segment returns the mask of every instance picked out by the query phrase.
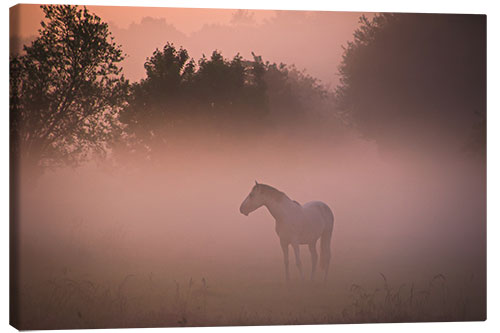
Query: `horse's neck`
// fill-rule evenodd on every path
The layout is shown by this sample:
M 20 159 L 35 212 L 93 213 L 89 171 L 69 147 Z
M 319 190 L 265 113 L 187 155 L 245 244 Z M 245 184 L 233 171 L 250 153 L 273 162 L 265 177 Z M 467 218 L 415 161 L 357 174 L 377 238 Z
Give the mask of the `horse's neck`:
M 285 196 L 279 200 L 271 199 L 269 200 L 264 204 L 270 213 L 277 222 L 278 222 L 282 221 L 287 219 L 286 218 L 290 213 L 289 209 L 290 203 L 294 203 L 287 197 Z

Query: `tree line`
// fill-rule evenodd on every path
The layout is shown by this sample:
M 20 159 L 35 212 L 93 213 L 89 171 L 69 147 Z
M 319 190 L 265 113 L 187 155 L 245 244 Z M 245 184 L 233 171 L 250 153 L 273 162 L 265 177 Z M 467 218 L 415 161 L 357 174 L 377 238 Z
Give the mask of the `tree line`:
M 168 43 L 161 49 L 157 49 L 144 63 L 146 78 L 132 84 L 123 75 L 119 66 L 125 55 L 113 39 L 107 24 L 86 9 L 68 5 L 64 6 L 41 6 L 45 16 L 38 38 L 29 45 L 25 46 L 23 54 L 12 54 L 10 62 L 10 99 L 12 147 L 15 154 L 29 163 L 43 166 L 77 165 L 92 155 L 104 155 L 118 143 L 150 155 L 182 130 L 198 126 L 222 133 L 252 131 L 285 123 L 296 123 L 304 114 L 304 110 L 324 107 L 332 96 L 317 80 L 291 66 L 266 62 L 256 55 L 250 60 L 245 60 L 238 54 L 231 59 L 225 58 L 217 49 L 208 57 L 204 56 L 197 61 L 190 57 L 187 50 Z
M 359 27 L 345 47 L 342 61 L 338 68 L 340 83 L 333 92 L 323 86 L 318 80 L 289 65 L 264 62 L 261 57 L 252 53 L 252 59 L 245 59 L 238 54 L 229 60 L 216 50 L 198 60 L 191 58 L 187 50 L 167 42 L 162 49 L 157 49 L 144 63 L 146 78 L 132 83 L 125 78 L 119 65 L 125 55 L 113 38 L 107 24 L 84 8 L 68 5 L 43 5 L 44 18 L 38 37 L 19 54 L 10 54 L 10 73 L 11 152 L 13 156 L 41 169 L 52 166 L 77 165 L 91 156 L 105 156 L 116 146 L 151 156 L 168 144 L 178 134 L 193 129 L 225 135 L 253 133 L 269 129 L 287 129 L 297 132 L 308 124 L 334 133 L 350 125 L 365 137 L 387 147 L 403 142 L 407 145 L 423 141 L 437 144 L 461 136 L 465 148 L 480 152 L 484 149 L 486 116 L 485 18 L 478 15 L 379 14 L 370 19 L 361 16 Z

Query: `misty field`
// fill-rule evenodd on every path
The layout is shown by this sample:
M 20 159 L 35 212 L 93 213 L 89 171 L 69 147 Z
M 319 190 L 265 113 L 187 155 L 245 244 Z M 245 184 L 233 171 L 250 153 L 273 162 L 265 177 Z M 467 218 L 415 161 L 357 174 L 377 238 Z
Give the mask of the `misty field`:
M 485 227 L 483 183 L 475 159 L 460 161 L 449 156 L 425 160 L 422 155 L 383 159 L 372 145 L 357 141 L 331 155 L 319 155 L 323 147 L 304 149 L 297 143 L 274 140 L 281 151 L 225 146 L 210 151 L 210 144 L 170 152 L 164 163 L 155 168 L 102 165 L 49 172 L 29 191 L 22 192 L 19 226 L 19 311 L 21 328 L 74 328 L 241 325 L 485 320 Z M 318 198 L 330 204 L 335 214 L 330 275 L 328 282 L 300 280 L 295 266 L 291 264 L 291 282 L 285 283 L 281 251 L 272 218 L 264 207 L 245 218 L 237 209 L 256 179 L 278 187 L 300 203 Z M 310 268 L 310 257 L 306 247 L 301 247 L 301 254 L 306 274 Z
M 277 281 L 248 280 L 246 276 L 227 278 L 212 282 L 202 278 L 192 278 L 179 282 L 166 274 L 127 275 L 121 280 L 98 283 L 87 274 L 77 277 L 65 271 L 57 277 L 50 277 L 38 286 L 29 286 L 22 295 L 23 314 L 21 327 L 44 329 L 70 328 L 161 327 L 184 326 L 303 324 L 444 321 L 481 320 L 470 301 L 472 280 L 464 281 L 460 291 L 450 290 L 444 277 L 439 275 L 430 279 L 428 285 L 391 287 L 381 278 L 378 287 L 368 291 L 354 283 L 348 291 L 336 291 L 341 284 L 335 281 L 326 284 L 294 281 L 287 284 Z
M 11 8 L 9 106 L 10 116 L 10 324 L 19 329 L 95 328 L 173 326 L 247 325 L 486 320 L 486 15 L 457 14 L 368 13 L 119 7 L 59 5 L 20 5 Z M 328 281 L 301 280 L 295 265 L 299 242 L 306 278 L 315 262 L 313 244 L 320 237 L 320 266 L 327 267 L 329 235 L 332 239 Z M 290 283 L 286 272 L 288 244 L 294 249 L 290 256 Z

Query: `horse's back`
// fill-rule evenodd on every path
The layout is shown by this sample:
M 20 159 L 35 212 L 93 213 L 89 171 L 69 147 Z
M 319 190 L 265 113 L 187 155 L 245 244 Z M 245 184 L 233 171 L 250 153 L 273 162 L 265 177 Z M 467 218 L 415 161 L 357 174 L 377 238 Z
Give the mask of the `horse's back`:
M 306 219 L 303 231 L 303 237 L 304 235 L 303 243 L 307 243 L 314 239 L 316 239 L 326 230 L 332 230 L 334 217 L 332 212 L 328 205 L 323 202 L 319 201 L 311 201 L 302 205 L 303 210 L 305 219 Z
M 302 206 L 307 215 L 310 215 L 315 217 L 316 219 L 319 214 L 319 218 L 327 224 L 325 225 L 331 225 L 333 224 L 334 216 L 332 211 L 329 206 L 325 203 L 321 201 L 310 201 L 312 202 L 308 202 Z

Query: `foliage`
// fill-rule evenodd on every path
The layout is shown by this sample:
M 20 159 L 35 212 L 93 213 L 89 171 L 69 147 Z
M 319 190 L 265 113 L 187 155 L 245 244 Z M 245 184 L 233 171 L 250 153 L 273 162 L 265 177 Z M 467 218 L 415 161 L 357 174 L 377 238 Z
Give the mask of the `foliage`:
M 216 50 L 208 57 L 204 56 L 197 61 L 190 57 L 187 50 L 168 43 L 161 50 L 157 50 L 144 63 L 146 78 L 129 86 L 117 64 L 124 58 L 121 48 L 114 42 L 107 25 L 83 7 L 50 5 L 41 7 L 46 15 L 38 36 L 21 54 L 11 54 L 10 97 L 12 148 L 13 155 L 42 171 L 44 167 L 77 165 L 92 156 L 105 156 L 110 150 L 123 148 L 128 152 L 141 152 L 140 158 L 149 158 L 154 150 L 162 151 L 165 146 L 189 131 L 212 137 L 245 137 L 245 133 L 257 135 L 268 129 L 286 129 L 297 133 L 298 129 L 311 129 L 310 122 L 326 127 L 332 125 L 332 95 L 317 80 L 292 66 L 266 62 L 252 52 L 253 59 L 247 60 L 238 54 L 229 60 Z
M 323 116 L 331 112 L 331 99 L 326 89 L 315 79 L 292 66 L 263 62 L 261 57 L 252 53 L 253 60 L 246 60 L 238 54 L 231 59 L 227 59 L 217 50 L 213 52 L 210 58 L 204 56 L 196 62 L 188 54 L 184 48 L 177 49 L 173 44 L 167 43 L 162 50 L 156 50 L 145 64 L 146 78 L 133 85 L 129 105 L 120 115 L 120 119 L 126 126 L 129 150 L 146 153 L 147 157 L 154 150 L 163 146 L 187 129 L 208 130 L 217 136 L 235 133 L 241 136 L 246 132 L 255 134 L 268 128 L 303 126 L 306 118 L 317 117 L 319 112 Z
M 485 16 L 475 15 L 395 14 L 379 14 L 370 19 L 363 16 L 360 20 L 360 27 L 354 32 L 354 38 L 344 49 L 343 59 L 339 67 L 340 83 L 336 90 L 337 106 L 363 134 L 367 138 L 376 140 L 382 147 L 409 139 L 404 144 L 419 142 L 435 145 L 448 143 L 459 138 L 461 146 L 468 141 L 475 142 L 475 149 L 485 148 L 486 86 L 486 31 Z
M 267 92 L 269 100 L 269 106 L 272 111 L 271 117 L 274 121 L 286 125 L 296 131 L 298 126 L 304 128 L 310 122 L 317 132 L 323 124 L 335 125 L 330 122 L 335 122 L 337 126 L 341 125 L 339 119 L 335 117 L 333 108 L 334 102 L 331 92 L 324 87 L 317 79 L 307 74 L 303 71 L 299 71 L 294 65 L 290 66 L 266 63 L 264 79 L 268 88 Z M 329 130 L 335 130 L 335 126 L 330 126 Z
M 22 54 L 12 54 L 10 61 L 10 101 L 12 149 L 16 155 L 33 166 L 41 167 L 58 165 L 77 164 L 86 158 L 90 153 L 106 154 L 106 143 L 112 140 L 119 129 L 116 115 L 125 103 L 127 91 L 127 82 L 120 73 L 121 69 L 117 65 L 123 58 L 122 51 L 110 35 L 107 24 L 102 22 L 99 17 L 75 6 L 63 5 L 41 6 L 45 16 L 39 35 L 29 46 L 25 46 Z
M 351 293 L 352 303 L 342 311 L 343 321 L 347 323 L 372 323 L 383 322 L 387 323 L 404 322 L 443 321 L 456 321 L 473 320 L 474 316 L 471 311 L 470 290 L 470 285 L 473 279 L 473 275 L 465 281 L 462 289 L 450 288 L 447 278 L 441 274 L 434 275 L 425 287 L 417 288 L 414 283 L 397 287 L 390 286 L 385 275 L 380 273 L 384 283 L 383 287 L 372 290 L 366 289 L 354 283 L 351 287 Z
M 130 126 L 148 126 L 159 121 L 169 121 L 174 122 L 186 117 L 200 116 L 207 109 L 211 109 L 210 117 L 220 117 L 230 109 L 245 106 L 249 106 L 255 109 L 265 107 L 264 102 L 261 76 L 258 62 L 244 62 L 241 56 L 237 55 L 231 60 L 224 59 L 220 52 L 214 51 L 210 59 L 203 57 L 196 63 L 182 47 L 177 50 L 172 44 L 167 43 L 162 50 L 156 50 L 152 57 L 148 58 L 145 64 L 146 73 L 147 77 L 133 86 L 130 106 L 121 116 L 122 121 Z

